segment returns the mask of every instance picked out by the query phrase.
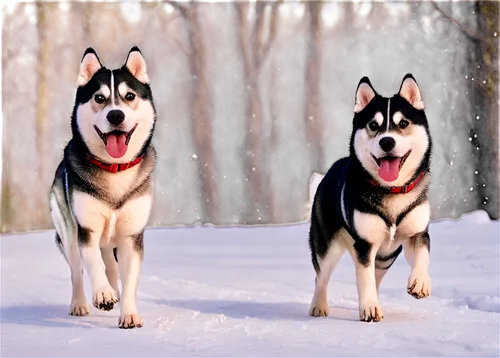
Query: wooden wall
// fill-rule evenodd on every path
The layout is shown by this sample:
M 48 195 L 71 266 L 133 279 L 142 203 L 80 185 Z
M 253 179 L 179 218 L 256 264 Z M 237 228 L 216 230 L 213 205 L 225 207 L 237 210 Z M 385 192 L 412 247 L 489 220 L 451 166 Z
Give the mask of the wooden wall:
M 151 223 L 164 225 L 206 223 L 221 225 L 295 222 L 303 219 L 310 177 L 314 172 L 323 173 L 337 159 L 341 157 L 352 141 L 346 135 L 358 85 L 365 80 L 377 91 L 399 91 L 404 78 L 412 76 L 419 84 L 430 115 L 432 183 L 430 188 L 433 218 L 456 217 L 467 211 L 485 209 L 492 218 L 498 218 L 498 43 L 491 40 L 491 22 L 498 24 L 498 3 L 412 3 L 410 12 L 392 18 L 381 3 L 373 3 L 370 13 L 362 19 L 358 14 L 360 3 L 343 3 L 340 12 L 342 21 L 332 28 L 325 27 L 322 19 L 323 3 L 306 1 L 303 16 L 285 19 L 279 2 L 257 1 L 251 16 L 249 2 L 172 2 L 173 13 L 165 11 L 164 2 L 141 2 L 142 20 L 132 24 L 121 15 L 119 4 L 103 2 L 70 2 L 66 9 L 56 2 L 19 3 L 11 11 L 3 6 L 2 40 L 2 90 L 4 129 L 2 139 L 1 232 L 51 228 L 48 199 L 53 175 L 70 132 L 69 123 L 79 61 L 84 48 L 91 45 L 98 50 L 101 60 L 108 66 L 122 65 L 130 45 L 140 45 L 148 64 L 157 114 L 155 146 L 158 163 L 154 176 L 156 193 Z

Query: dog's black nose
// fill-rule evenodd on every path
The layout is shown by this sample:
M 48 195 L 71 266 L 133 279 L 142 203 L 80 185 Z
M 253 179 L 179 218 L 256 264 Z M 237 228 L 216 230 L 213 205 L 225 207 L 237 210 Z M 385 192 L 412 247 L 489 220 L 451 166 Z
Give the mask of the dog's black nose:
M 125 116 L 122 110 L 111 110 L 107 115 L 107 119 L 109 123 L 116 126 L 120 124 L 125 120 Z
M 380 139 L 379 144 L 382 149 L 383 150 L 387 152 L 391 151 L 395 146 L 396 142 L 395 142 L 394 138 L 390 137 L 384 137 Z

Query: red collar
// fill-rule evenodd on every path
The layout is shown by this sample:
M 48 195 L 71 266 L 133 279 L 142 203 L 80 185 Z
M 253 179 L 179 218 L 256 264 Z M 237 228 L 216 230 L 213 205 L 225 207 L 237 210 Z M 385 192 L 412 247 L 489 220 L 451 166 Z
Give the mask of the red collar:
M 404 186 L 396 186 L 392 187 L 384 188 L 385 189 L 391 193 L 397 194 L 402 193 L 404 194 L 410 192 L 418 183 L 422 178 L 424 176 L 425 172 L 421 172 L 415 180 Z M 369 180 L 370 184 L 377 187 L 381 185 L 377 182 L 373 180 Z
M 120 172 L 128 169 L 131 168 L 141 162 L 142 158 L 142 156 L 139 157 L 132 161 L 128 163 L 123 163 L 107 164 L 100 161 L 95 158 L 89 154 L 87 154 L 87 158 L 89 162 L 95 165 L 100 168 L 109 172 L 114 173 Z

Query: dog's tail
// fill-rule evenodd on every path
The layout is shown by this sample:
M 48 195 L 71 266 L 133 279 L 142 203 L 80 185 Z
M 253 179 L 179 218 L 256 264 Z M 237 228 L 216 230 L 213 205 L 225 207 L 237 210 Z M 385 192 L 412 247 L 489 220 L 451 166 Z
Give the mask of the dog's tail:
M 315 214 L 312 214 L 311 219 L 311 224 L 309 234 L 309 243 L 311 254 L 312 263 L 316 274 L 320 274 L 320 268 L 317 256 L 317 250 L 316 248 L 318 240 L 318 234 L 320 234 L 320 230 L 317 222 L 317 218 Z M 314 205 L 313 205 L 313 211 L 314 209 Z
M 309 230 L 309 242 L 311 250 L 311 260 L 313 264 L 314 270 L 315 271 L 318 276 L 321 271 L 321 269 L 319 265 L 318 256 L 314 247 L 313 239 L 311 237 L 311 230 Z
M 312 208 L 312 204 L 314 200 L 315 195 L 319 185 L 325 176 L 317 173 L 313 173 L 313 175 L 311 175 L 311 179 L 309 181 L 309 198 L 307 202 L 306 211 L 306 217 L 305 219 L 307 220 L 311 218 Z

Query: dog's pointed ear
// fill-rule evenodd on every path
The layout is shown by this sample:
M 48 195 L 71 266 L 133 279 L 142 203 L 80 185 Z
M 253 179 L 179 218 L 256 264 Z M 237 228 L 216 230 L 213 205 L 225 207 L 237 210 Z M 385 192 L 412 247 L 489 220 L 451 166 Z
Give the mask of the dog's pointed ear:
M 418 85 L 412 74 L 408 73 L 403 79 L 399 92 L 400 96 L 405 99 L 415 108 L 420 110 L 424 109 L 424 105 Z
M 364 109 L 371 101 L 376 95 L 376 93 L 371 84 L 370 80 L 365 75 L 360 81 L 357 88 L 356 93 L 354 112 L 358 113 Z
M 143 83 L 149 83 L 149 79 L 147 74 L 145 61 L 140 50 L 137 46 L 133 46 L 130 50 L 126 60 L 125 66 L 136 79 Z
M 77 80 L 77 86 L 84 86 L 102 66 L 100 62 L 96 52 L 93 48 L 89 47 L 85 51 L 81 61 L 80 69 L 79 74 Z

